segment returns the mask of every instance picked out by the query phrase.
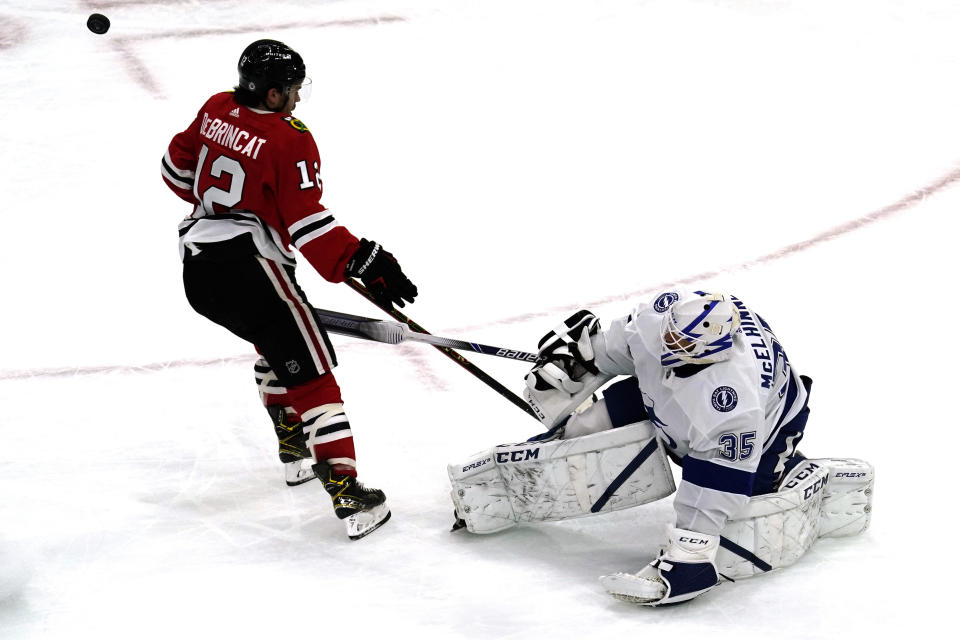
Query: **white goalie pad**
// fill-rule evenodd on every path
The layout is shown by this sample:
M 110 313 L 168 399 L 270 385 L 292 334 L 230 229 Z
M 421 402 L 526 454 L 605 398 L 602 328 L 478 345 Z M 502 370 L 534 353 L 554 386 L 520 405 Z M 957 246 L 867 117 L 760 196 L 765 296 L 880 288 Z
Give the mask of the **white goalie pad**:
M 786 482 L 779 492 L 751 497 L 743 512 L 734 519 L 729 520 L 721 533 L 721 547 L 717 554 L 716 565 L 719 573 L 735 580 L 790 565 L 802 556 L 818 537 L 823 490 L 827 482 L 828 469 L 806 460 L 799 468 L 799 478 Z
M 851 459 L 827 458 L 813 461 L 824 465 L 831 469 L 821 508 L 820 529 L 819 537 L 840 537 L 856 535 L 867 529 L 871 518 L 873 489 L 875 472 L 872 466 L 863 460 Z
M 676 490 L 666 454 L 650 423 L 645 421 L 639 423 L 567 440 L 521 443 L 495 447 L 475 455 L 463 463 L 447 466 L 452 488 L 451 494 L 458 516 L 472 533 L 494 533 L 521 523 L 560 520 L 619 510 L 647 503 L 668 496 Z
M 791 472 L 777 493 L 753 496 L 740 516 L 728 521 L 721 534 L 721 547 L 716 557 L 717 572 L 734 580 L 788 566 L 796 562 L 819 537 L 855 535 L 865 530 L 869 523 L 874 473 L 870 465 L 862 460 L 830 458 L 807 460 Z

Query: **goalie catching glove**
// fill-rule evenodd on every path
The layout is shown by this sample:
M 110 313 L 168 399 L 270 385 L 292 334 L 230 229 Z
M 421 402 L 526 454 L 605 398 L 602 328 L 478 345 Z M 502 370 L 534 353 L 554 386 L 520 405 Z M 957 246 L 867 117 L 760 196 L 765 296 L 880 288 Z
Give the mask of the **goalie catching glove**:
M 672 527 L 668 527 L 668 544 L 661 552 L 658 558 L 635 574 L 618 573 L 601 577 L 601 583 L 615 598 L 648 606 L 655 606 L 680 603 L 691 599 L 719 585 L 719 577 L 715 564 L 720 537 Z
M 599 331 L 600 325 L 598 319 L 590 311 L 582 310 L 572 315 L 563 323 L 545 335 L 538 344 L 539 364 L 531 370 L 526 379 L 528 388 L 546 391 L 550 386 L 571 395 L 581 391 L 584 385 L 582 380 L 588 372 L 595 375 L 599 373 L 594 363 L 594 354 L 590 338 Z
M 582 310 L 572 315 L 563 323 L 545 335 L 540 341 L 538 347 L 538 364 L 527 374 L 524 398 L 544 425 L 549 429 L 561 423 L 599 388 L 613 377 L 600 373 L 595 364 L 591 338 L 599 332 L 600 323 L 590 311 Z
M 347 264 L 345 271 L 345 277 L 358 277 L 378 303 L 388 306 L 394 304 L 400 307 L 405 307 L 405 301 L 412 303 L 418 293 L 417 288 L 402 271 L 396 259 L 378 243 L 364 238 Z

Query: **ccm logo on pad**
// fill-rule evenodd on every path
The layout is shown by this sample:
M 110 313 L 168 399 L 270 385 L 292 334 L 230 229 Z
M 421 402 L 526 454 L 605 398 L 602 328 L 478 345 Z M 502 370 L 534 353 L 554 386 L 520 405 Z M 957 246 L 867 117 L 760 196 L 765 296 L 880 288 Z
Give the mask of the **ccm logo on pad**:
M 518 450 L 507 452 L 496 452 L 496 458 L 498 463 L 517 462 L 534 459 L 538 459 L 539 455 L 539 448 L 534 449 Z

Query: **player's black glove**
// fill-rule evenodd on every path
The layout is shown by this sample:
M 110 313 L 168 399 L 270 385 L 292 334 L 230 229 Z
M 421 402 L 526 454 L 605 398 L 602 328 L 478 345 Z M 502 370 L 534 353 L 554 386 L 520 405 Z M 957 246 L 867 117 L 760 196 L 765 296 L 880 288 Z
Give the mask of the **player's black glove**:
M 379 303 L 388 305 L 395 304 L 400 307 L 405 307 L 405 301 L 412 303 L 418 293 L 417 288 L 402 271 L 396 259 L 378 243 L 365 239 L 360 240 L 360 245 L 347 264 L 345 272 L 346 277 L 359 277 L 368 290 Z

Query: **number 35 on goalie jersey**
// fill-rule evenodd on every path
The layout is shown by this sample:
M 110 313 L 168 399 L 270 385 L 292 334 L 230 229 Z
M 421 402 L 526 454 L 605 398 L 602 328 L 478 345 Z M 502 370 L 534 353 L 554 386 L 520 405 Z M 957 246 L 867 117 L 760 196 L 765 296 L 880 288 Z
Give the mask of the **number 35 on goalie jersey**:
M 250 232 L 251 224 L 260 221 L 277 233 L 273 240 L 289 258 L 288 246 L 295 246 L 326 280 L 341 282 L 346 263 L 359 244 L 357 238 L 337 222 L 320 201 L 323 189 L 320 173 L 321 162 L 313 136 L 302 122 L 289 115 L 243 107 L 234 102 L 232 92 L 215 94 L 203 105 L 191 125 L 173 138 L 162 161 L 162 175 L 167 186 L 181 198 L 195 206 L 188 220 L 204 220 L 204 239 L 211 238 L 210 223 L 216 222 L 215 238 L 223 239 Z M 261 252 L 270 256 L 270 248 L 260 246 Z M 271 242 L 264 234 L 256 243 Z

